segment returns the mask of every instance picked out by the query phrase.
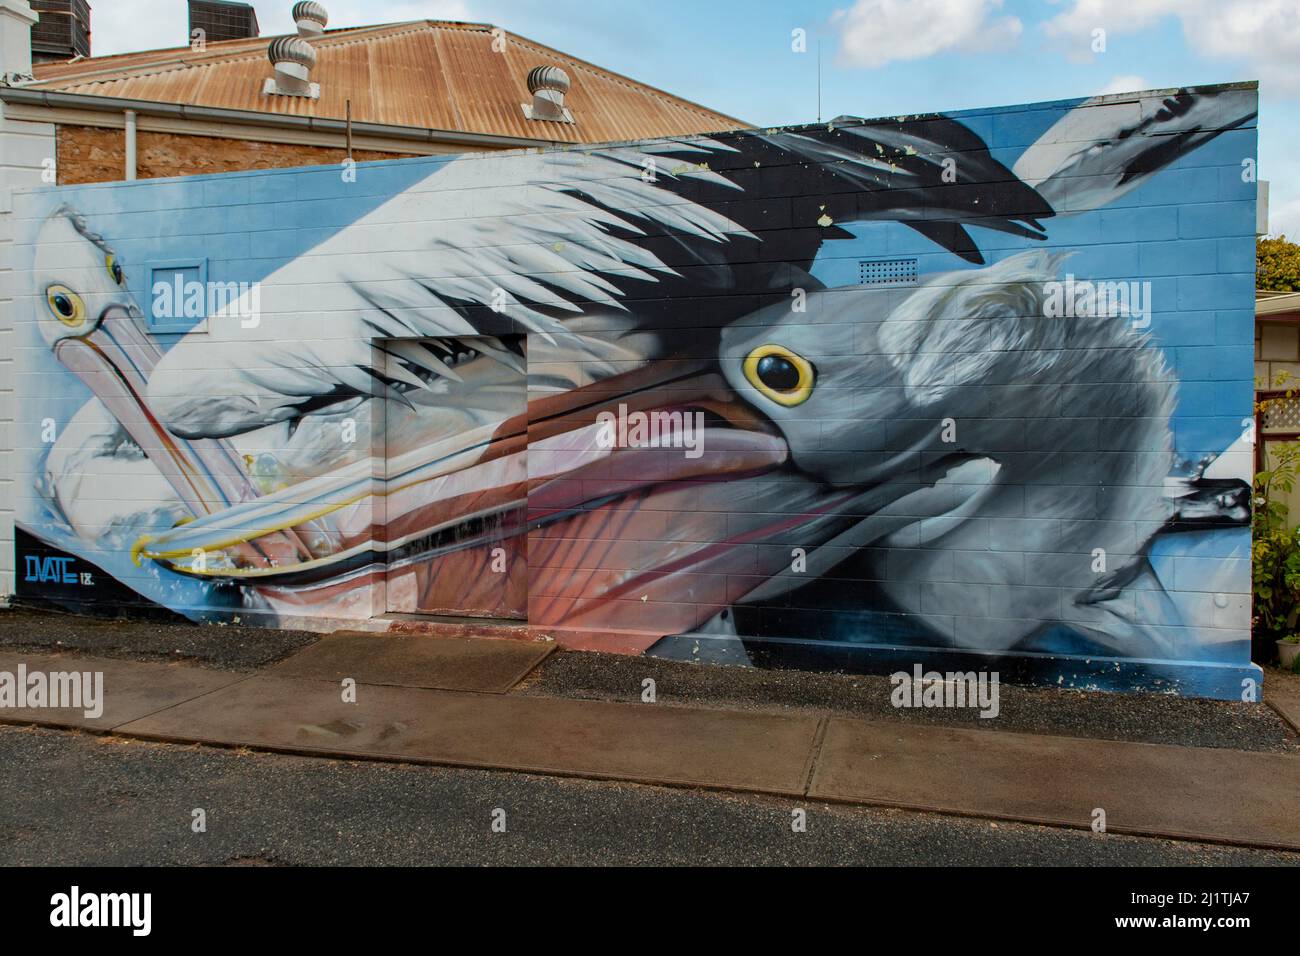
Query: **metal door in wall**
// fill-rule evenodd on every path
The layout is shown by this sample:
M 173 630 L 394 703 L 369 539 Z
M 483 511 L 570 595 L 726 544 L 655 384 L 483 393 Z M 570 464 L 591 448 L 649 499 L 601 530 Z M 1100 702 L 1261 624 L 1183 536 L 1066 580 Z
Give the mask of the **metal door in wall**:
M 523 336 L 507 337 L 380 341 L 389 394 L 385 404 L 383 525 L 381 533 L 387 555 L 386 601 L 389 612 L 525 618 L 527 605 L 526 533 L 526 371 Z

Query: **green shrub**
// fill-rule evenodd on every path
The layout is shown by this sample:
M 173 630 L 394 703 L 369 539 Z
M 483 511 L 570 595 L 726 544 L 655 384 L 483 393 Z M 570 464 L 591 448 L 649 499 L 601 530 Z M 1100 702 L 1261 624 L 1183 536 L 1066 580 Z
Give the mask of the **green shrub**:
M 1297 617 L 1300 611 L 1300 529 L 1288 528 L 1289 508 L 1279 497 L 1293 491 L 1300 462 L 1300 443 L 1276 443 L 1270 447 L 1271 468 L 1258 472 L 1254 479 L 1254 507 L 1252 517 L 1252 565 L 1253 599 L 1252 622 L 1256 642 L 1286 639 L 1295 634 Z
M 1262 290 L 1284 292 L 1300 292 L 1300 245 L 1289 242 L 1284 235 L 1274 238 L 1258 238 L 1257 243 L 1257 265 L 1256 288 Z

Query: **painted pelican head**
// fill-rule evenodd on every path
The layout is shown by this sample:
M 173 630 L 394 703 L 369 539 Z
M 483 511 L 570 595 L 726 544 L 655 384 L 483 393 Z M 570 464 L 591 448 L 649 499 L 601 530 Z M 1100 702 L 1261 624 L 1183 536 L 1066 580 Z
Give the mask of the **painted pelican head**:
M 148 383 L 163 353 L 146 332 L 141 312 L 127 288 L 126 268 L 110 245 L 70 206 L 60 205 L 48 217 L 40 228 L 33 267 L 36 326 L 57 360 L 81 379 L 109 416 L 120 424 L 122 433 L 150 461 L 192 516 L 211 515 L 253 496 L 251 484 L 230 448 L 209 442 L 189 442 L 167 431 L 147 401 Z M 50 466 L 59 469 L 60 463 L 99 460 L 92 447 L 103 438 L 94 429 L 80 426 L 65 431 Z M 240 545 L 253 563 L 270 563 L 269 551 L 292 561 L 307 550 L 299 544 L 272 539 L 257 548 Z M 72 422 L 99 421 L 79 414 Z M 65 484 L 61 498 L 68 498 L 70 486 Z
M 43 222 L 36 241 L 35 274 L 35 316 L 40 333 L 50 347 L 65 339 L 85 337 L 98 329 L 105 318 L 116 314 L 129 315 L 139 312 L 127 290 L 125 268 L 112 248 L 86 225 L 85 220 L 68 206 L 60 206 Z
M 773 306 L 723 330 L 720 361 L 729 385 L 774 423 L 790 448 L 792 467 L 811 479 L 835 486 L 872 484 L 901 469 L 901 456 L 926 452 L 929 458 L 997 454 L 1016 468 L 1028 466 L 1011 456 L 1026 451 L 1049 456 L 1067 445 L 1051 423 L 1064 420 L 1081 431 L 1092 416 L 1121 416 L 1142 421 L 1145 450 L 1162 458 L 1150 464 L 1151 476 L 1167 474 L 1171 449 L 1168 418 L 1173 406 L 1174 384 L 1160 354 L 1123 314 L 1094 314 L 1055 318 L 1046 305 L 1064 257 L 1043 252 L 1016 254 L 988 268 L 936 274 L 915 289 L 846 288 L 813 293 L 807 314 Z M 1114 382 L 1109 392 L 1096 386 Z
M 985 450 L 1014 451 L 1009 434 L 996 441 L 989 423 L 1024 417 L 1013 405 L 1027 388 L 1063 383 L 1065 349 L 1083 347 L 1082 336 L 1131 349 L 1141 344 L 1139 337 L 1126 335 L 1123 319 L 1088 321 L 1070 329 L 1067 320 L 1046 317 L 1046 290 L 1055 279 L 1061 258 L 1040 251 L 1018 254 L 988 268 L 937 274 L 915 289 L 856 287 L 818 291 L 807 298 L 807 312 L 780 305 L 768 307 L 722 330 L 720 363 L 730 386 L 776 425 L 790 448 L 792 467 L 808 478 L 833 486 L 865 485 L 899 472 L 902 456 L 926 452 L 946 455 L 970 446 L 958 428 L 958 441 L 947 441 L 940 424 L 949 419 L 973 425 Z
M 1130 583 L 1145 563 L 1145 546 L 1173 512 L 1163 487 L 1174 465 L 1171 422 L 1175 385 L 1161 354 L 1123 313 L 1054 317 L 1046 305 L 1063 257 L 1033 251 L 1010 257 L 988 268 L 935 275 L 916 290 L 845 289 L 814 293 L 807 315 L 772 309 L 723 330 L 721 363 L 729 384 L 773 421 L 790 448 L 789 477 L 857 492 L 845 504 L 859 519 L 831 537 L 809 536 L 810 564 L 824 574 L 853 554 L 857 569 L 892 606 L 918 617 L 943 641 L 999 651 L 1034 632 L 1063 622 L 1097 634 L 1118 653 L 1160 651 L 1138 636 L 1132 595 L 1120 600 L 1118 578 Z M 755 590 L 747 599 L 769 601 L 799 586 L 798 577 L 785 575 Z M 1094 555 L 1108 555 L 1110 575 L 1097 574 Z
M 708 413 L 703 456 L 695 463 L 659 450 L 632 449 L 566 472 L 530 501 L 544 521 L 564 513 L 561 526 L 532 541 L 545 614 L 597 626 L 627 615 L 620 600 L 657 600 L 659 616 L 693 629 L 732 606 L 785 606 L 800 587 L 831 574 L 860 582 L 864 605 L 906 613 L 930 631 L 932 641 L 1002 651 L 1051 624 L 1069 623 L 1100 635 L 1122 654 L 1154 650 L 1135 636 L 1133 608 L 1117 598 L 1123 584 L 1092 571 L 1092 552 L 1104 549 L 1112 571 L 1144 563 L 1143 545 L 1171 516 L 1163 485 L 1174 463 L 1170 420 L 1175 385 L 1159 351 L 1122 314 L 1053 318 L 1044 306 L 1062 257 L 1029 251 L 982 269 L 936 274 L 915 289 L 856 287 L 812 292 L 804 312 L 780 302 L 723 328 L 714 372 L 684 380 L 682 363 L 668 363 L 669 384 L 637 388 L 643 407 L 693 407 Z M 603 539 L 636 540 L 637 545 L 619 568 L 546 567 L 572 539 Z M 665 534 L 664 512 L 682 515 Z

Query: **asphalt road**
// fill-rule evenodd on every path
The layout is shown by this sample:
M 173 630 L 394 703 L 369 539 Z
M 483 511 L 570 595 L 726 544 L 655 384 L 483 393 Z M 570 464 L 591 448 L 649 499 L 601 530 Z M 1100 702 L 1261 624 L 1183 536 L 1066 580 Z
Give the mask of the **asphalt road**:
M 910 813 L 494 772 L 336 761 L 153 743 L 0 725 L 0 865 L 502 865 L 847 864 L 874 865 L 1299 865 L 1300 855 Z M 796 807 L 807 811 L 807 832 L 795 833 L 790 826 Z M 206 832 L 194 833 L 191 825 L 196 807 L 206 812 Z M 493 813 L 504 810 L 505 833 L 493 833 Z

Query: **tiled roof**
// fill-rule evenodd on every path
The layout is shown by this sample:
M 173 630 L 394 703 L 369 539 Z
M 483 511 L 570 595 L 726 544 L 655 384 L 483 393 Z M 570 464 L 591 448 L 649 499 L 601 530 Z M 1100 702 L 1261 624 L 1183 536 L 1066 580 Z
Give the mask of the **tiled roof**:
M 321 86 L 321 99 L 263 94 L 263 82 L 274 73 L 265 51 L 272 37 L 211 43 L 201 52 L 185 47 L 36 65 L 34 89 L 278 114 L 343 119 L 350 98 L 353 121 L 564 142 L 596 143 L 736 129 L 748 124 L 502 30 L 496 51 L 491 25 L 425 20 L 394 24 L 333 30 L 311 41 L 319 57 L 310 79 Z M 573 124 L 528 120 L 520 107 L 531 100 L 525 81 L 530 68 L 557 65 L 567 72 L 573 84 L 565 102 L 575 120 Z

